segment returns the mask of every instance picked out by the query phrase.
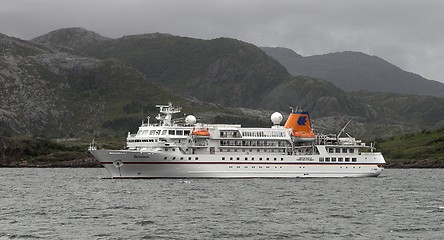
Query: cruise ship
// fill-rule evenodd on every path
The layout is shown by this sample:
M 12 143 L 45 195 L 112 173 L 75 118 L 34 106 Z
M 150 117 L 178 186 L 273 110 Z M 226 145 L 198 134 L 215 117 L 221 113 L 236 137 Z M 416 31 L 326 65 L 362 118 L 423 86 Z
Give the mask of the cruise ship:
M 94 142 L 88 149 L 94 156 L 109 172 L 113 178 L 264 178 L 327 177 L 376 177 L 382 173 L 385 162 L 383 155 L 379 152 L 375 152 L 373 145 L 369 146 L 349 135 L 341 138 L 341 133 L 332 135 L 315 134 L 311 126 L 309 113 L 298 109 L 292 109 L 290 114 L 284 125 L 281 125 L 283 117 L 278 111 L 271 115 L 271 128 L 254 128 L 233 124 L 210 124 L 198 123 L 195 116 L 189 114 L 181 124 L 173 119 L 173 115 L 180 112 L 181 108 L 175 107 L 170 103 L 166 105 L 156 105 L 160 111 L 155 123 L 143 122 L 135 135 L 129 132 L 127 136 L 126 147 L 120 150 L 109 150 L 99 149 Z

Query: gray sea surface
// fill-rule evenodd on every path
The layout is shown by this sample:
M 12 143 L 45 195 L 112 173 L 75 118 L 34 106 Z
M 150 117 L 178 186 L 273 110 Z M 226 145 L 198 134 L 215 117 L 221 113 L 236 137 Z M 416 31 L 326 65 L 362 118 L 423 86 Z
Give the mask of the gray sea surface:
M 0 172 L 0 239 L 444 239 L 444 169 L 384 170 L 383 174 L 376 178 L 271 179 L 163 179 L 125 180 L 105 179 L 110 176 L 105 169 L 42 169 L 32 168 L 14 169 L 2 168 Z

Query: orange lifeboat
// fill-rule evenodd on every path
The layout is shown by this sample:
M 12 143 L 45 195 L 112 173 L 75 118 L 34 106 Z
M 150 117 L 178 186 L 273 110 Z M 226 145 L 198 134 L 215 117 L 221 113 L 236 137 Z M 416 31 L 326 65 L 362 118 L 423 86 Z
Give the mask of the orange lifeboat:
M 311 126 L 310 122 L 309 113 L 304 111 L 297 111 L 291 113 L 284 126 L 286 128 L 292 128 L 292 135 L 295 139 L 297 141 L 311 141 L 315 139 L 315 134 L 312 129 Z
M 209 137 L 210 135 L 209 131 L 207 130 L 209 129 L 200 129 L 194 130 L 193 128 L 192 135 L 196 136 L 205 137 Z

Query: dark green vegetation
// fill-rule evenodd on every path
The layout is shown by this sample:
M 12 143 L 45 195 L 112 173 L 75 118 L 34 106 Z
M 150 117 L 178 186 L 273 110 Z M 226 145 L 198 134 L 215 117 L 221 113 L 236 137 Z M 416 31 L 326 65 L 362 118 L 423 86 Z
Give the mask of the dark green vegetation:
M 284 67 L 253 45 L 232 39 L 221 38 L 207 41 L 161 34 L 147 34 L 125 37 L 118 39 L 88 45 L 78 49 L 78 53 L 103 59 L 115 58 L 134 68 L 175 92 L 195 98 L 228 106 L 257 108 L 266 101 L 263 97 L 266 93 L 281 83 L 287 81 L 290 77 Z
M 76 141 L 71 141 L 64 143 L 59 143 L 50 140 L 37 138 L 18 137 L 10 138 L 0 137 L 0 167 L 98 167 L 97 161 L 87 152 L 87 145 L 84 143 Z
M 87 143 L 96 138 L 100 142 L 112 141 L 117 142 L 116 146 L 122 146 L 128 131 L 134 132 L 143 120 L 150 115 L 152 122 L 157 114 L 156 104 L 172 103 L 183 107 L 183 113 L 194 114 L 201 122 L 226 123 L 240 123 L 247 126 L 270 126 L 269 117 L 273 111 L 288 112 L 290 106 L 300 106 L 311 112 L 316 132 L 337 133 L 348 120 L 354 119 L 347 129 L 353 136 L 368 140 L 424 130 L 431 130 L 444 127 L 444 98 L 438 97 L 394 94 L 390 93 L 347 92 L 337 87 L 330 82 L 307 76 L 291 76 L 283 66 L 254 45 L 233 39 L 221 38 L 210 40 L 195 39 L 156 33 L 128 36 L 116 39 L 110 39 L 80 28 L 59 29 L 27 42 L 0 34 L 0 135 L 5 136 L 31 136 L 51 139 L 58 138 L 78 138 Z
M 381 141 L 378 145 L 385 157 L 387 162 L 387 167 L 444 167 L 444 129 L 432 131 L 422 131 L 418 133 L 414 133 L 403 135 L 399 137 L 393 137 L 385 141 Z

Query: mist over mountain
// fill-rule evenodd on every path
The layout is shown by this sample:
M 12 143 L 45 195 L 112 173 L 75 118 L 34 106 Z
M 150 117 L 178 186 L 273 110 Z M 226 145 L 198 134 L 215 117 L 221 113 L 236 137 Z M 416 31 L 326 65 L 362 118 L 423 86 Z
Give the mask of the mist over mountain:
M 347 91 L 364 90 L 374 92 L 388 92 L 406 94 L 437 96 L 441 97 L 444 96 L 444 84 L 440 82 L 426 79 L 417 74 L 412 73 L 405 71 L 394 65 L 376 56 L 370 56 L 363 53 L 350 51 L 303 57 L 290 49 L 262 47 L 261 49 L 281 63 L 293 76 L 303 75 L 326 80 Z
M 352 133 L 369 138 L 387 136 L 414 130 L 444 127 L 444 99 L 437 97 L 361 92 L 347 92 L 324 80 L 305 76 L 291 76 L 284 66 L 252 44 L 228 38 L 205 40 L 182 37 L 159 33 L 133 35 L 115 39 L 105 38 L 93 32 L 79 28 L 59 29 L 29 41 L 0 35 L 0 134 L 5 135 L 23 135 L 46 136 L 51 138 L 93 136 L 123 136 L 129 130 L 134 131 L 143 119 L 157 114 L 156 104 L 164 104 L 170 101 L 183 107 L 185 113 L 193 113 L 203 121 L 225 123 L 240 123 L 252 126 L 265 126 L 270 124 L 269 117 L 274 110 L 287 114 L 290 106 L 301 106 L 312 113 L 316 130 L 326 133 L 338 131 L 351 118 L 355 119 L 349 128 Z M 280 49 L 287 59 L 306 57 Z

